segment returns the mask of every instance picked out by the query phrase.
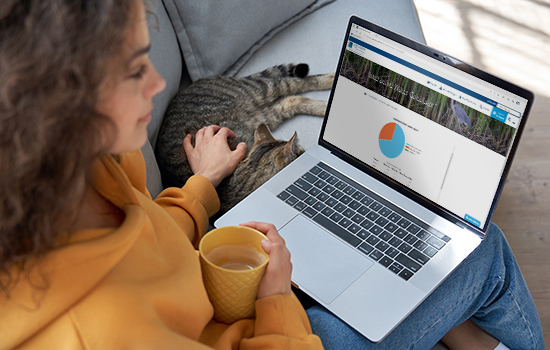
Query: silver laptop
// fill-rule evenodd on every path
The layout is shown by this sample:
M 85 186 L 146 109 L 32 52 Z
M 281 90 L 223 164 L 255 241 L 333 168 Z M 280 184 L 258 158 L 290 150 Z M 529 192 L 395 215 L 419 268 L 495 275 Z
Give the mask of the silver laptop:
M 480 243 L 486 234 L 534 97 L 532 93 L 454 58 L 354 16 L 349 22 L 318 143 L 214 223 L 216 227 L 232 225 L 253 220 L 274 223 L 292 254 L 293 268 L 292 283 L 373 342 L 380 342 L 455 269 Z

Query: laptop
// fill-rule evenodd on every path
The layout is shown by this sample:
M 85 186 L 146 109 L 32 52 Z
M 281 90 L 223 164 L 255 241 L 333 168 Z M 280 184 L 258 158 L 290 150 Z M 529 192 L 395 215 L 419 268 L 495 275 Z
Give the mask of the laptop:
M 349 21 L 318 143 L 306 152 L 215 222 L 216 227 L 254 221 L 274 223 L 292 254 L 293 270 L 292 283 L 374 343 L 381 341 L 427 297 L 485 238 L 531 106 L 534 98 L 531 92 L 452 57 L 353 15 Z

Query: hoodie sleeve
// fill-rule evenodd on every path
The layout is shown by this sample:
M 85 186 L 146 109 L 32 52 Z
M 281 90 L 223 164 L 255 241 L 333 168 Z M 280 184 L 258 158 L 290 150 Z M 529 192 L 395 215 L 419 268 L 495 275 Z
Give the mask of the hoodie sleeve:
M 314 350 L 323 349 L 321 341 L 319 337 L 312 334 L 310 323 L 304 310 L 295 296 L 285 295 L 280 294 L 260 299 L 256 301 L 256 316 L 254 336 L 251 338 L 241 340 L 240 350 L 267 349 L 285 349 Z
M 196 247 L 203 234 L 207 231 L 209 223 L 209 218 L 219 210 L 220 206 L 220 202 L 215 189 L 208 179 L 200 175 L 196 175 L 189 178 L 183 188 L 168 188 L 161 192 L 155 200 L 155 202 L 165 209 L 168 213 L 179 225 Z

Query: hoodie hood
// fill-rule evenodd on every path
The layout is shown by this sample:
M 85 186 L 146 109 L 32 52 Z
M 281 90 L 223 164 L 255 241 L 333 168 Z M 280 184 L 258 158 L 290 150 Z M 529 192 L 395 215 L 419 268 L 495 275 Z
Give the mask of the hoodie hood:
M 110 156 L 103 156 L 94 163 L 92 170 L 92 176 L 96 189 L 104 196 L 125 212 L 125 219 L 120 228 L 84 230 L 73 233 L 68 245 L 50 252 L 44 258 L 30 260 L 27 266 L 33 267 L 30 271 L 18 274 L 14 268 L 11 275 L 18 280 L 10 291 L 10 298 L 0 294 L 0 350 L 15 348 L 68 310 L 91 291 L 113 268 L 126 254 L 140 234 L 146 218 L 145 210 L 139 206 L 129 180 L 119 164 Z

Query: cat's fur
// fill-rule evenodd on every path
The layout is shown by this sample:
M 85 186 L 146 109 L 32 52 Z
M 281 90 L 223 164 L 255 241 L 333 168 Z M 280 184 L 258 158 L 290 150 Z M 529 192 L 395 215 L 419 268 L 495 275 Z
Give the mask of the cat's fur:
M 225 212 L 301 154 L 304 150 L 297 144 L 296 135 L 288 142 L 275 140 L 268 129 L 274 129 L 284 121 L 300 114 L 324 116 L 327 102 L 293 95 L 309 91 L 331 89 L 334 74 L 307 76 L 309 68 L 307 64 L 292 65 L 292 64 L 276 66 L 246 77 L 239 78 L 218 76 L 202 79 L 177 93 L 169 106 L 159 132 L 155 151 L 161 172 L 164 186 L 183 186 L 192 173 L 183 148 L 183 140 L 187 134 L 195 135 L 198 130 L 208 125 L 217 125 L 231 129 L 237 136 L 228 141 L 231 149 L 235 149 L 236 145 L 243 141 L 247 143 L 248 151 L 246 158 L 241 162 L 234 174 L 223 181 L 217 188 L 222 206 L 220 213 Z

